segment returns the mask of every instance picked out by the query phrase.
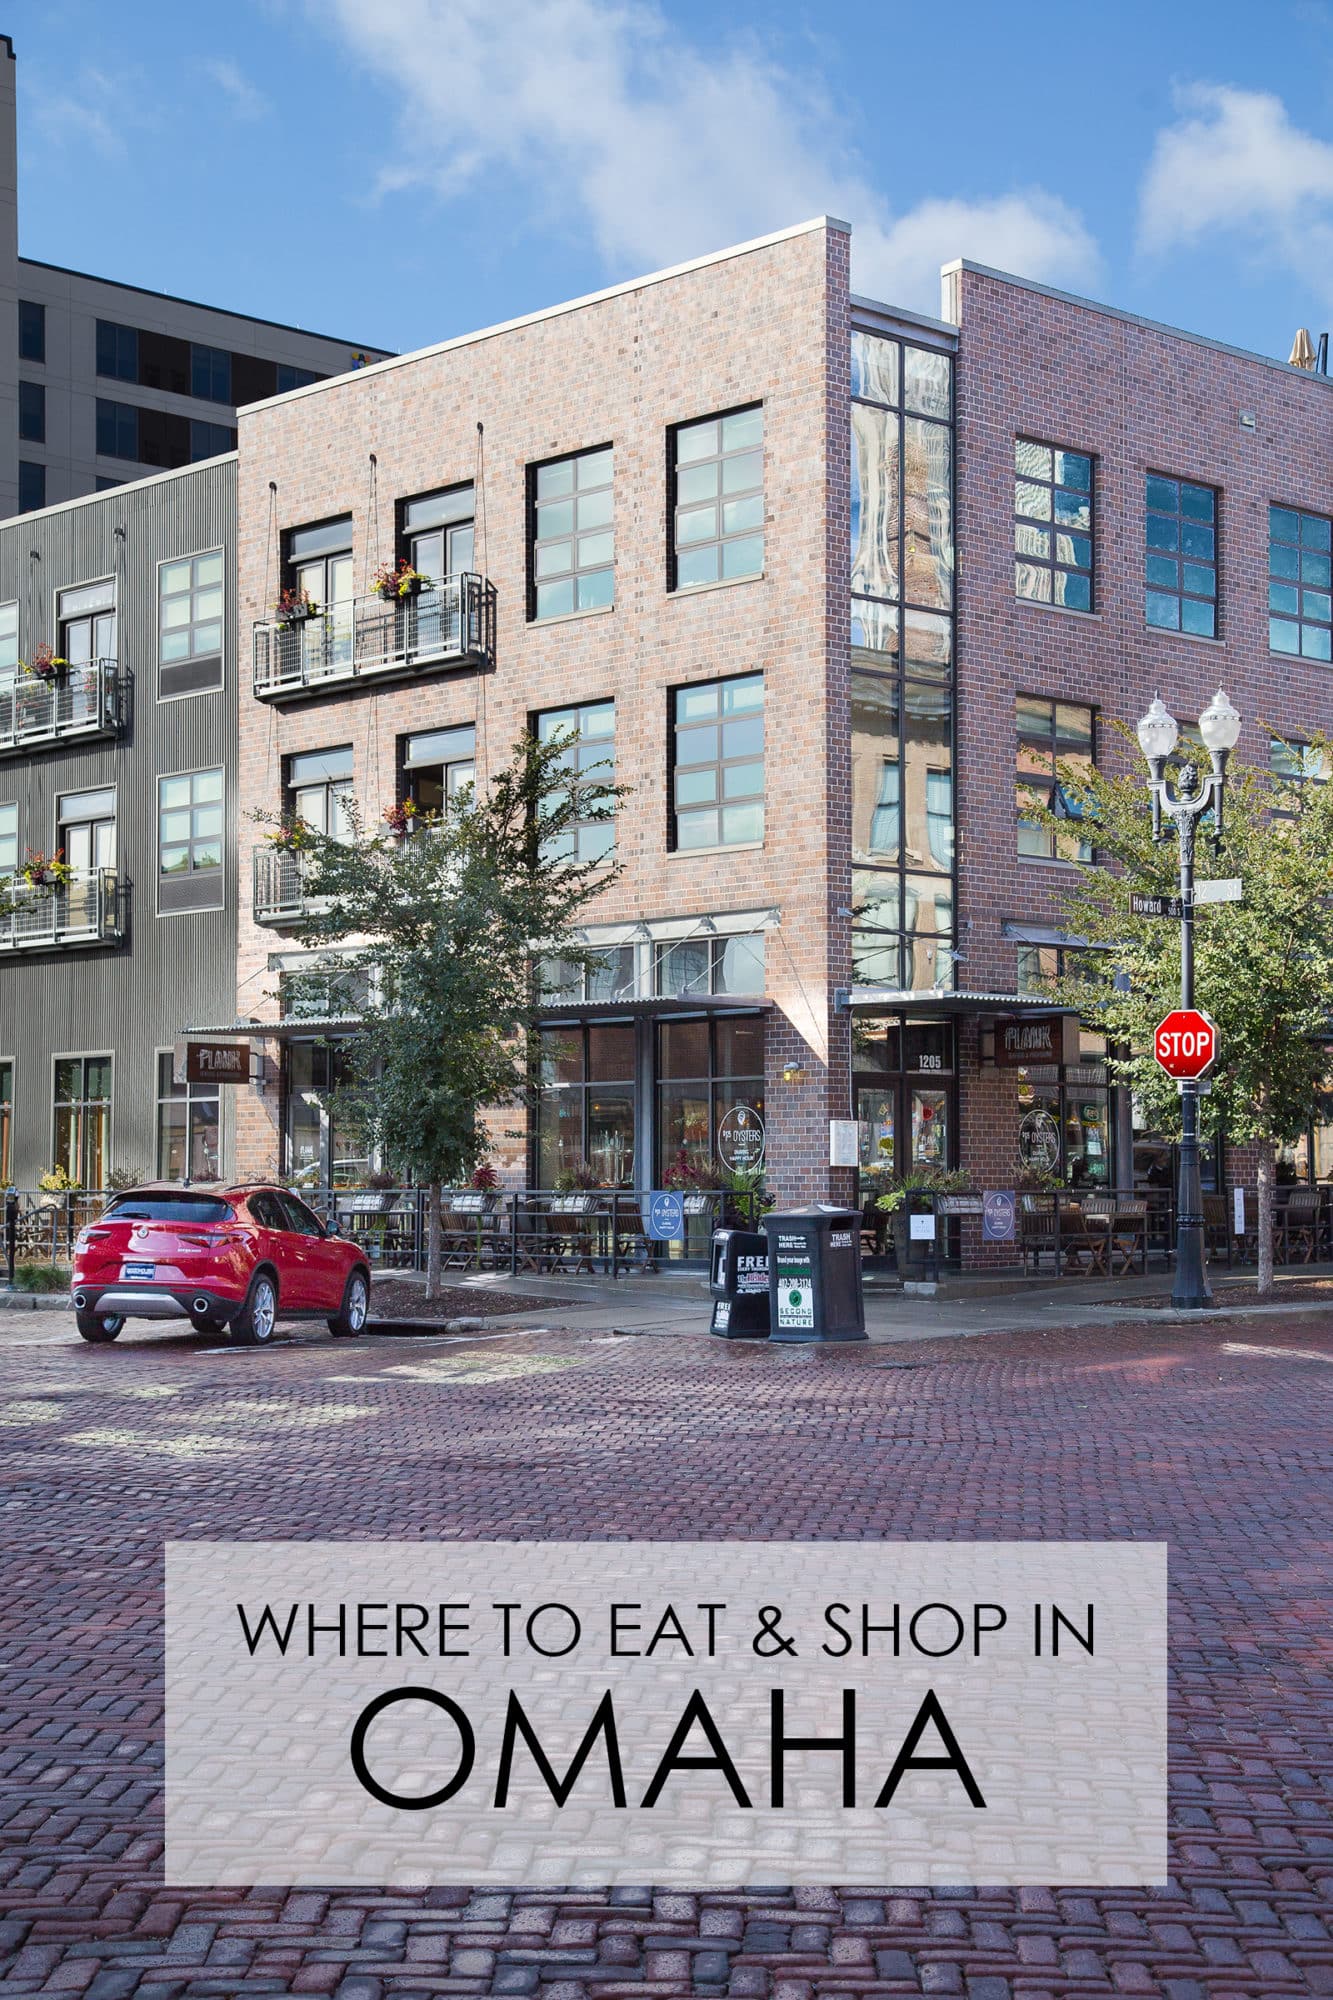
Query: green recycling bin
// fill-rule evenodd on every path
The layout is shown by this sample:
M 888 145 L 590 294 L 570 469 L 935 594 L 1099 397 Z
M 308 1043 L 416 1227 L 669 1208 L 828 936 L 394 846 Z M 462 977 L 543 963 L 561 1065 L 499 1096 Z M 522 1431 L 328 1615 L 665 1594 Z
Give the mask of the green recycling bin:
M 768 1237 L 771 1326 L 770 1339 L 775 1342 L 810 1341 L 861 1341 L 866 1339 L 861 1265 L 859 1212 L 832 1205 L 818 1204 L 766 1215 L 761 1225 Z

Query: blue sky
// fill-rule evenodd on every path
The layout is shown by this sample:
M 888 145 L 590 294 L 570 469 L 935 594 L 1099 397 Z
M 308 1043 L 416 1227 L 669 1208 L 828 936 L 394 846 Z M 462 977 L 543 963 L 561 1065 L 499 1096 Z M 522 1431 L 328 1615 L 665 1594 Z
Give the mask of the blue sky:
M 398 350 L 503 319 L 827 210 L 852 220 L 857 289 L 938 312 L 938 263 L 960 253 L 1284 359 L 1298 323 L 1317 331 L 1333 322 L 1333 5 L 1163 0 L 1039 9 L 956 0 L 951 7 L 734 1 L 724 12 L 699 0 L 231 0 L 225 9 L 154 0 L 26 0 L 2 19 L 20 58 L 20 247 L 24 254 Z

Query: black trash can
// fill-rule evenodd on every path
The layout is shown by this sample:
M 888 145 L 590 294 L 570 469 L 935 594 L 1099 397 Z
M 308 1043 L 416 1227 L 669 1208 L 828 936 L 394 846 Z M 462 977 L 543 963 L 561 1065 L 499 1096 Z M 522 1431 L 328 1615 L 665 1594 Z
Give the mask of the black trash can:
M 770 1312 L 768 1240 L 762 1233 L 736 1229 L 719 1229 L 713 1233 L 710 1284 L 713 1302 L 710 1332 L 728 1338 L 767 1337 L 770 1331 Z
M 831 1205 L 818 1205 L 768 1214 L 762 1225 L 768 1237 L 771 1326 L 770 1338 L 775 1341 L 858 1341 L 866 1339 L 860 1249 L 860 1213 Z

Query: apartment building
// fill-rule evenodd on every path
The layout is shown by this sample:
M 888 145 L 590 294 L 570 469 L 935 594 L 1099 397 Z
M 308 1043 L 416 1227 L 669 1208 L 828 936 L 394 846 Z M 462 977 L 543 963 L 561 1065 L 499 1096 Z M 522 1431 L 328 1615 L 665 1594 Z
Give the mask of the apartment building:
M 143 289 L 19 255 L 16 59 L 11 39 L 0 34 L 0 518 L 226 453 L 236 446 L 235 406 L 361 366 L 385 351 Z
M 80 1186 L 100 1188 L 112 1170 L 217 1177 L 232 1159 L 232 1118 L 222 1092 L 185 1083 L 172 1056 L 184 1018 L 231 1006 L 235 979 L 235 795 L 237 736 L 235 548 L 236 462 L 228 457 L 0 524 L 0 1094 L 0 1181 L 30 1188 L 55 1165 Z

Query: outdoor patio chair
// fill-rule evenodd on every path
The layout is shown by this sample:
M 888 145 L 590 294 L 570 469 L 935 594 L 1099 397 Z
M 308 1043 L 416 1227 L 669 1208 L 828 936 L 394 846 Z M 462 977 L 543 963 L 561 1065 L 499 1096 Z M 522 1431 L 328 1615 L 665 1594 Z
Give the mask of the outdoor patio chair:
M 1283 1262 L 1311 1263 L 1320 1255 L 1322 1238 L 1322 1191 L 1316 1187 L 1293 1187 L 1288 1194 L 1280 1219 L 1280 1236 Z
M 1042 1256 L 1049 1255 L 1053 1271 L 1059 1270 L 1059 1246 L 1055 1198 L 1050 1195 L 1023 1194 L 1019 1201 L 1019 1242 L 1024 1272 L 1040 1273 Z

